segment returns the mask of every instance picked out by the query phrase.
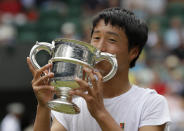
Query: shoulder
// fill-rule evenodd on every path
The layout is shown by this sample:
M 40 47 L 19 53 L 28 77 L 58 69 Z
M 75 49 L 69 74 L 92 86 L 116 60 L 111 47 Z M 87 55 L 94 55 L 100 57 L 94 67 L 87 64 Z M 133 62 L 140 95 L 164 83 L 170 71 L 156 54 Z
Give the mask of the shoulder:
M 140 97 L 144 98 L 141 100 L 144 102 L 142 102 L 141 117 L 141 121 L 139 127 L 145 126 L 148 125 L 161 125 L 170 121 L 170 115 L 167 101 L 165 97 L 157 93 L 155 90 L 149 89 L 145 88 L 147 89 L 141 88 L 143 89 L 137 89 L 137 91 L 142 93 L 142 96 Z
M 149 98 L 146 100 L 150 101 L 148 100 L 152 99 L 154 100 L 155 99 L 159 100 L 157 99 L 161 100 L 165 100 L 165 97 L 159 94 L 154 90 L 153 89 L 140 87 L 136 85 L 133 85 L 133 89 L 136 94 L 144 97 Z
M 159 109 L 159 107 L 165 106 L 166 108 L 167 104 L 167 101 L 165 97 L 157 93 L 155 90 L 147 88 L 144 88 L 134 85 L 133 88 L 136 95 L 140 98 L 141 98 L 141 100 L 143 104 L 143 108 L 148 108 L 152 109 L 150 108 L 154 107 L 156 108 Z
M 137 85 L 132 85 L 132 88 L 140 93 L 156 93 L 156 91 L 152 89 L 148 88 L 141 87 Z

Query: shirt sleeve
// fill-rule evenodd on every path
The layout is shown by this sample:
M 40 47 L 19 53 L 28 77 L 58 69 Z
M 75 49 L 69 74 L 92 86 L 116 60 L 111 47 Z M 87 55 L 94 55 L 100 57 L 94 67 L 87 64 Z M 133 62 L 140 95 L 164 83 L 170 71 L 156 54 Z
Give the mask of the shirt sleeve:
M 56 118 L 57 121 L 64 126 L 66 130 L 69 130 L 69 128 L 68 124 L 67 124 L 70 118 L 69 118 L 68 114 L 64 114 L 59 112 L 57 112 L 53 110 L 52 109 L 51 114 L 52 119 L 55 118 Z M 67 118 L 67 116 L 68 116 L 68 117 Z
M 164 96 L 162 96 L 156 93 L 150 93 L 147 100 L 146 100 L 144 105 L 143 108 L 141 115 L 141 120 L 139 126 L 140 127 L 144 126 L 148 126 L 161 125 L 166 123 L 168 127 L 168 123 L 172 122 L 171 121 L 170 116 L 169 109 L 167 101 Z

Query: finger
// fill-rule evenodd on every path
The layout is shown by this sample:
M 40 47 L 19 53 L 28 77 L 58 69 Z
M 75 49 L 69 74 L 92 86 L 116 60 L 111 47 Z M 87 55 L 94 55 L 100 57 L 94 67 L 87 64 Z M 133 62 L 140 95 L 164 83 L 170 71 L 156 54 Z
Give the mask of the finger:
M 46 75 L 42 77 L 41 77 L 36 81 L 33 83 L 33 87 L 35 85 L 45 84 L 49 84 L 48 83 L 44 83 L 45 81 L 49 81 L 47 80 L 54 77 L 54 73 L 50 73 Z
M 83 80 L 88 80 L 88 76 L 86 72 L 85 73 L 85 68 L 86 68 L 88 67 L 84 65 L 83 68 Z
M 83 70 L 83 78 L 81 79 L 85 80 L 86 76 L 86 74 Z
M 47 85 L 43 85 L 41 86 L 33 86 L 34 91 L 37 92 L 43 90 L 49 90 L 53 92 L 55 92 L 54 87 L 52 86 Z
M 48 74 L 49 72 L 50 71 L 46 70 L 42 72 L 44 72 L 44 74 Z
M 43 76 L 49 74 L 50 72 L 50 68 L 49 70 L 45 70 Z M 48 84 L 49 83 L 49 79 L 48 78 L 45 84 Z
M 49 70 L 50 73 L 51 71 L 51 70 L 53 67 L 53 63 L 49 63 L 51 64 Z
M 33 66 L 29 57 L 27 57 L 27 63 L 30 70 L 33 76 L 35 75 L 35 68 Z
M 103 77 L 100 72 L 96 71 L 94 71 L 94 75 L 95 74 L 97 78 L 95 79 L 98 79 L 97 85 L 101 91 L 102 89 L 103 91 Z
M 78 87 L 78 88 L 71 89 L 75 91 L 76 90 L 80 90 L 84 92 L 87 91 L 87 88 L 82 87 Z
M 52 65 L 48 68 L 48 69 L 44 71 L 44 74 L 46 74 L 50 73 L 53 66 L 53 64 L 51 63 L 48 63 Z
M 84 94 L 82 91 L 78 90 L 76 91 L 70 91 L 74 94 L 73 95 L 79 96 L 83 98 L 84 98 L 87 103 L 91 103 L 94 102 L 94 97 L 89 95 L 90 94 Z
M 89 98 L 87 97 L 89 96 L 82 91 L 80 90 L 74 90 L 76 91 L 73 90 L 69 92 L 71 93 L 69 94 L 79 96 L 84 98 L 85 99 Z
M 93 70 L 85 67 L 84 70 L 86 72 L 90 79 L 89 78 L 89 82 L 91 82 L 94 89 L 96 90 L 97 86 L 97 80 L 94 75 Z
M 78 90 L 83 89 L 80 91 L 84 91 L 82 92 L 87 91 L 88 91 L 89 94 L 92 94 L 92 90 L 89 86 L 89 84 L 85 81 L 81 79 L 77 78 L 75 78 L 76 82 L 79 84 L 80 88 L 76 88 L 75 90 Z
M 41 75 L 42 73 L 43 75 L 43 72 L 49 69 L 52 65 L 50 62 L 49 64 L 47 64 L 41 68 L 36 71 L 35 75 L 35 79 L 38 79 Z

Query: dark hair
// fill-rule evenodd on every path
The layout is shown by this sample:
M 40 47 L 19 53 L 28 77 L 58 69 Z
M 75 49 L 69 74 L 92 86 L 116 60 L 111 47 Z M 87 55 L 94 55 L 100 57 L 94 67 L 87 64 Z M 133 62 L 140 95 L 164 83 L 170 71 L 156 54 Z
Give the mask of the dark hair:
M 94 29 L 100 20 L 104 19 L 105 24 L 109 24 L 109 23 L 113 26 L 117 26 L 124 30 L 126 35 L 128 39 L 128 50 L 130 51 L 132 48 L 137 47 L 139 48 L 139 53 L 137 57 L 132 60 L 129 66 L 131 68 L 135 66 L 136 61 L 138 58 L 147 40 L 148 34 L 148 28 L 146 24 L 139 19 L 135 17 L 134 13 L 128 10 L 119 8 L 108 8 L 99 13 L 94 17 L 92 30 L 91 32 L 91 36 L 93 35 Z

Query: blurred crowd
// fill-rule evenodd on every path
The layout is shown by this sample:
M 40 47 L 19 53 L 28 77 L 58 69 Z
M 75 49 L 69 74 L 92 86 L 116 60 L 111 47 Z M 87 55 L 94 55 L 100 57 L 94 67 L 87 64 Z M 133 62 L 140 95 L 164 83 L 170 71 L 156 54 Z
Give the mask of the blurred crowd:
M 38 41 L 50 42 L 54 39 L 60 37 L 64 37 L 72 39 L 76 39 L 88 42 L 90 41 L 90 37 L 91 19 L 94 14 L 100 10 L 110 7 L 115 7 L 119 6 L 134 11 L 136 15 L 146 21 L 149 27 L 149 34 L 147 44 L 140 57 L 135 68 L 130 70 L 130 79 L 132 83 L 136 83 L 143 87 L 155 89 L 159 94 L 163 95 L 168 99 L 171 116 L 173 123 L 171 123 L 171 131 L 184 131 L 184 23 L 184 2 L 181 0 L 0 0 L 0 48 L 4 46 L 11 47 L 22 44 L 32 44 Z

